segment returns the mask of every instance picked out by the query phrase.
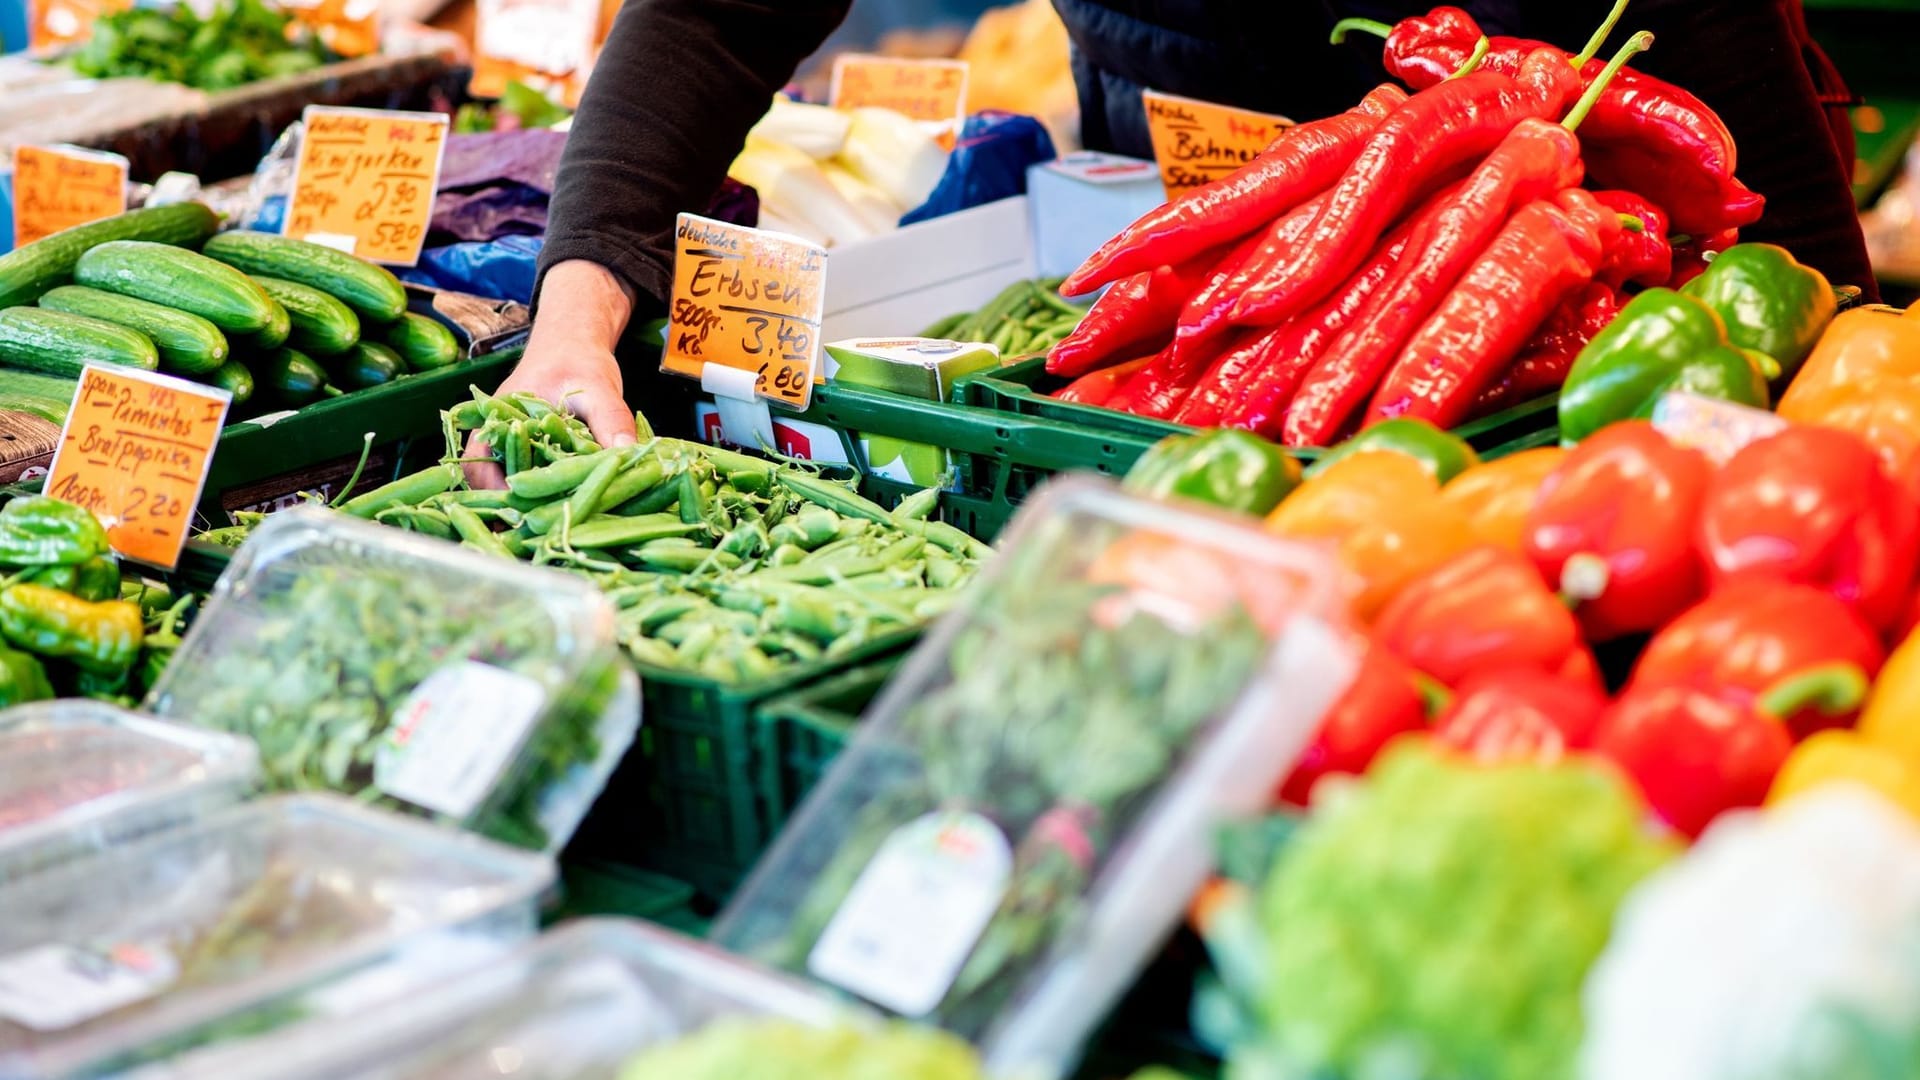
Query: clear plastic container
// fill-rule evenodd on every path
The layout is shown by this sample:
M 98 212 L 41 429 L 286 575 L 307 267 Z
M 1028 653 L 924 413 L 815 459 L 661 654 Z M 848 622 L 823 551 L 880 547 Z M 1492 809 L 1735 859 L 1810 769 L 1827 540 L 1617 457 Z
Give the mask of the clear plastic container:
M 900 1016 L 936 1024 L 976 1043 L 994 1076 L 1060 1076 L 1071 1070 L 1085 1040 L 1175 925 L 1208 871 L 1215 826 L 1263 807 L 1355 670 L 1342 576 L 1329 552 L 1277 540 L 1235 519 L 1133 499 L 1106 482 L 1071 477 L 1048 485 L 1016 518 L 1003 551 L 964 600 L 910 657 L 864 718 L 858 733 L 714 926 L 713 940 L 743 956 L 816 978 Z
M 31 703 L 0 712 L 0 884 L 73 856 L 203 816 L 219 806 L 239 801 L 259 780 L 258 754 L 249 740 L 162 721 L 88 699 Z
M 169 1080 L 340 1080 L 378 1077 L 384 1080 L 463 1080 L 507 1074 L 518 1080 L 615 1080 L 625 1062 L 646 1048 L 699 1029 L 722 1016 L 768 1016 L 821 1027 L 857 1015 L 815 987 L 753 966 L 702 943 L 633 920 L 594 919 L 572 922 L 477 970 L 459 971 L 391 998 L 363 1000 L 355 1010 L 290 1026 L 258 1039 L 215 1047 L 172 1059 L 163 1074 Z
M 328 795 L 274 797 L 229 807 L 205 819 L 0 885 L 0 1076 L 94 1076 L 168 1058 L 196 1046 L 263 1031 L 331 1006 L 350 975 L 404 984 L 408 953 L 466 951 L 532 936 L 540 897 L 555 879 L 550 859 Z
M 457 825 L 527 848 L 555 852 L 567 841 L 635 736 L 640 710 L 637 678 L 615 645 L 612 607 L 600 593 L 576 577 L 479 554 L 445 542 L 310 507 L 273 514 L 237 554 L 147 702 L 156 714 L 248 736 L 258 744 L 267 786 L 274 790 L 334 790 Z

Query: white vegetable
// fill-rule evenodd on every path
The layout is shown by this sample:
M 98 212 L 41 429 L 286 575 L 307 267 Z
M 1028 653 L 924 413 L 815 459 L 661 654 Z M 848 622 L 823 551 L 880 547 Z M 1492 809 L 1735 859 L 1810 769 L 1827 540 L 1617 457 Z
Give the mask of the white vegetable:
M 824 236 L 830 244 L 844 244 L 869 238 L 876 232 L 834 187 L 813 159 L 786 144 L 749 137 L 742 152 L 729 169 L 729 175 L 757 191 L 763 208 L 774 216 L 808 226 L 814 235 Z
M 894 231 L 906 210 L 891 201 L 883 191 L 853 173 L 837 161 L 829 161 L 822 164 L 822 170 L 831 184 L 862 216 L 878 232 Z
M 840 153 L 849 133 L 851 118 L 843 111 L 824 106 L 799 103 L 781 96 L 776 96 L 768 113 L 755 125 L 750 134 L 755 138 L 784 143 L 817 160 L 824 160 Z
M 1723 817 L 1685 858 L 1651 879 L 1630 897 L 1617 918 L 1612 939 L 1585 985 L 1586 1036 L 1579 1071 L 1583 1080 L 1860 1080 L 1903 1075 L 1920 1056 L 1920 829 L 1903 812 L 1862 787 L 1838 784 L 1768 812 Z
M 909 210 L 921 206 L 936 187 L 946 167 L 948 155 L 931 136 L 914 121 L 891 110 L 879 108 L 853 109 L 850 130 L 838 158 L 854 173 L 883 192 L 895 204 Z

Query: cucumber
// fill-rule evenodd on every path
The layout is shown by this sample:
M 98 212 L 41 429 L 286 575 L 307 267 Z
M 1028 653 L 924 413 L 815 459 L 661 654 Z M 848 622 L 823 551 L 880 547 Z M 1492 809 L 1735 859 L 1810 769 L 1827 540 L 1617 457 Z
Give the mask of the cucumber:
M 286 344 L 315 356 L 334 356 L 348 352 L 360 338 L 360 321 L 352 310 L 335 298 L 309 286 L 277 278 L 254 276 L 254 281 L 287 312 L 290 322 L 290 335 Z
M 399 354 L 406 362 L 411 371 L 422 372 L 451 365 L 459 359 L 459 345 L 452 331 L 438 321 L 428 316 L 409 312 L 396 322 L 382 329 L 380 335 L 382 342 Z
M 252 366 L 257 391 L 263 391 L 268 398 L 286 407 L 297 408 L 329 396 L 337 396 L 341 390 L 328 384 L 326 370 L 310 357 L 292 348 L 282 347 L 268 352 L 256 359 Z
M 385 269 L 367 261 L 327 247 L 274 234 L 242 231 L 220 234 L 205 244 L 205 254 L 249 274 L 282 279 L 306 285 L 339 299 L 368 322 L 385 323 L 398 319 L 406 311 L 406 293 L 398 279 Z
M 45 309 L 18 307 L 0 311 L 0 364 L 65 377 L 78 377 L 86 363 L 118 364 L 152 371 L 158 367 L 159 355 L 154 343 L 140 332 L 102 320 Z
M 141 209 L 63 230 L 0 256 L 0 309 L 32 303 L 51 288 L 68 282 L 81 255 L 98 244 L 118 240 L 139 240 L 197 248 L 217 229 L 218 219 L 210 209 L 195 202 Z
M 244 337 L 244 343 L 250 351 L 265 351 L 280 347 L 288 343 L 291 332 L 291 324 L 289 312 L 278 302 L 269 298 L 271 307 L 269 324 L 265 329 Z
M 231 394 L 232 405 L 238 406 L 250 400 L 255 390 L 255 380 L 245 365 L 236 360 L 229 360 L 213 371 L 201 374 L 200 379 L 207 384 L 225 389 Z
M 157 243 L 134 241 L 112 241 L 92 248 L 80 257 L 73 274 L 80 284 L 173 307 L 203 317 L 222 330 L 248 335 L 266 328 L 272 323 L 271 299 L 246 275 L 203 255 Z
M 405 363 L 399 355 L 387 347 L 376 342 L 363 341 L 356 344 L 352 350 L 329 361 L 328 369 L 336 384 L 346 390 L 362 389 L 390 382 L 408 372 Z
M 228 356 L 228 342 L 217 327 L 199 316 L 150 302 L 77 285 L 56 287 L 39 300 L 41 308 L 94 318 L 142 332 L 157 346 L 162 369 L 192 375 L 219 369 Z

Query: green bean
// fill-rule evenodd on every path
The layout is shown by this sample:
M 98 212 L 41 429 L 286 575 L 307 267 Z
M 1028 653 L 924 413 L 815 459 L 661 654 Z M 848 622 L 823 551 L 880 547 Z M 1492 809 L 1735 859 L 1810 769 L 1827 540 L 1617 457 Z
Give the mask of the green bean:
M 475 511 L 463 505 L 455 503 L 447 507 L 446 516 L 463 543 L 480 551 L 503 558 L 513 558 L 504 543 L 480 518 Z
M 665 515 L 641 517 L 622 517 L 602 515 L 568 529 L 566 539 L 575 548 L 603 549 L 632 547 L 663 538 L 679 538 L 702 528 L 698 524 L 690 525 Z
M 811 550 L 835 539 L 842 519 L 830 509 L 810 505 L 783 521 L 772 530 L 771 535 L 776 543 L 783 543 Z
M 963 323 L 969 316 L 969 312 L 957 312 L 941 319 L 923 329 L 918 336 L 923 338 L 938 339 L 944 338 Z
M 776 475 L 778 483 L 802 499 L 844 516 L 861 518 L 881 524 L 890 524 L 892 520 L 885 509 L 838 483 L 803 473 L 783 473 Z
M 381 511 L 397 505 L 415 506 L 451 489 L 461 482 L 463 475 L 460 465 L 450 463 L 433 466 L 369 491 L 346 502 L 338 508 L 341 512 L 364 519 L 372 519 Z
M 992 346 L 1003 356 L 1011 355 L 1011 346 L 1014 331 L 1018 328 L 1015 324 L 1003 319 L 999 325 L 988 338 L 986 343 Z
M 927 488 L 915 492 L 903 498 L 891 512 L 890 517 L 896 523 L 906 521 L 924 521 L 938 505 L 940 493 L 938 488 Z
M 428 508 L 399 504 L 376 513 L 373 520 L 379 523 L 444 539 L 454 539 L 455 533 L 447 514 Z
M 791 544 L 781 544 L 773 549 L 768 558 L 768 565 L 775 567 L 794 565 L 804 560 L 808 554 L 805 549 Z
M 530 499 L 553 499 L 570 494 L 583 484 L 604 461 L 617 455 L 617 450 L 603 450 L 598 452 L 568 458 L 554 464 L 508 476 L 508 488 L 513 494 Z
M 700 523 L 705 520 L 706 505 L 701 484 L 694 470 L 690 469 L 682 473 L 678 481 L 678 514 L 681 521 L 689 524 Z
M 674 669 L 679 667 L 679 655 L 673 647 L 661 641 L 647 637 L 629 637 L 625 643 L 629 655 L 638 663 L 662 669 Z
M 682 593 L 659 597 L 630 609 L 621 616 L 622 621 L 644 634 L 653 634 L 662 627 L 706 606 L 705 601 L 689 594 Z
M 822 653 L 820 647 L 813 642 L 797 634 L 783 631 L 765 636 L 761 641 L 762 647 L 786 653 L 801 661 L 806 662 L 819 659 Z
M 1071 303 L 1058 294 L 1057 286 L 1049 288 L 1043 287 L 1038 283 L 1034 283 L 1032 289 L 1035 300 L 1058 313 L 1078 319 L 1084 316 L 1088 309 Z
M 741 563 L 740 558 L 730 553 L 697 548 L 660 550 L 643 549 L 636 554 L 642 564 L 654 569 L 692 573 L 706 569 L 710 566 L 728 570 L 737 568 Z
M 531 441 L 524 425 L 527 421 L 516 421 L 508 425 L 503 441 L 501 456 L 502 467 L 509 479 L 532 468 L 532 450 Z
M 440 507 L 455 504 L 478 510 L 496 510 L 512 508 L 509 492 L 498 489 L 463 489 L 444 492 L 429 499 L 423 504 Z

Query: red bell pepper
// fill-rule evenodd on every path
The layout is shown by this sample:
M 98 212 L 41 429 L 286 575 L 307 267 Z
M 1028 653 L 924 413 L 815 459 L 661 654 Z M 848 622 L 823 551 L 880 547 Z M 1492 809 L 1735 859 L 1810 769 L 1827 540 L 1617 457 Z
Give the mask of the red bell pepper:
M 1588 747 L 1608 702 L 1604 694 L 1591 680 L 1561 676 L 1534 669 L 1489 669 L 1471 674 L 1455 691 L 1451 702 L 1435 721 L 1435 738 L 1487 763 L 1522 759 L 1549 765 L 1571 751 Z
M 1835 429 L 1795 426 L 1742 448 L 1708 484 L 1699 522 L 1698 543 L 1713 585 L 1757 579 L 1774 579 L 1804 583 L 1825 590 L 1855 608 L 1867 622 L 1881 631 L 1893 627 L 1903 614 L 1920 554 L 1920 507 L 1913 484 L 1889 477 L 1874 449 L 1856 435 Z
M 1307 807 L 1313 787 L 1322 777 L 1334 773 L 1362 775 L 1383 747 L 1395 737 L 1427 728 L 1427 705 L 1416 671 L 1378 645 L 1367 645 L 1353 684 L 1325 716 L 1315 737 L 1277 793 L 1281 803 Z
M 1793 744 L 1786 726 L 1733 701 L 1688 687 L 1669 686 L 1625 693 L 1602 718 L 1595 737 L 1595 750 L 1619 764 L 1638 784 L 1651 807 L 1675 829 L 1696 838 L 1716 816 L 1727 810 L 1760 805 Z
M 1108 241 L 1061 285 L 1065 295 L 1081 295 L 1115 281 L 1168 264 L 1178 264 L 1257 232 L 1294 205 L 1331 186 L 1348 167 L 1382 119 L 1408 99 L 1399 87 L 1387 83 L 1375 89 L 1348 113 L 1288 128 L 1253 161 L 1228 176 L 1153 209 Z
M 1375 642 L 1446 686 L 1459 687 L 1476 671 L 1528 669 L 1598 684 L 1593 662 L 1572 615 L 1526 558 L 1502 547 L 1484 546 L 1467 550 L 1410 582 L 1383 608 L 1372 628 Z
M 1699 450 L 1675 446 L 1645 421 L 1626 421 L 1606 427 L 1579 444 L 1542 484 L 1539 499 L 1527 520 L 1522 545 L 1544 579 L 1577 605 L 1576 612 L 1590 640 L 1599 641 L 1660 627 L 1695 601 L 1703 591 L 1704 571 L 1692 538 L 1712 468 Z
M 1716 591 L 1652 636 L 1626 688 L 1630 694 L 1676 685 L 1716 695 L 1785 724 L 1796 740 L 1827 727 L 1851 725 L 1886 654 L 1875 632 L 1842 602 L 1815 587 L 1776 581 L 1751 581 Z

